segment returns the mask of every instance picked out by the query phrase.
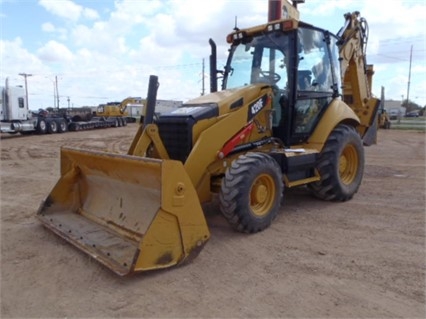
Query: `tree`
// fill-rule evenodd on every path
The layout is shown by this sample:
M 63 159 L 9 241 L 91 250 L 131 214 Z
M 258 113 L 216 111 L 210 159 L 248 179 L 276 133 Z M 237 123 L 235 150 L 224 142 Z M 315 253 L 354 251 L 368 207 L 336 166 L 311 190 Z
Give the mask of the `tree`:
M 406 109 L 405 113 L 407 114 L 408 112 L 421 110 L 422 108 L 421 106 L 412 101 L 408 100 L 404 100 L 401 106 L 405 108 Z

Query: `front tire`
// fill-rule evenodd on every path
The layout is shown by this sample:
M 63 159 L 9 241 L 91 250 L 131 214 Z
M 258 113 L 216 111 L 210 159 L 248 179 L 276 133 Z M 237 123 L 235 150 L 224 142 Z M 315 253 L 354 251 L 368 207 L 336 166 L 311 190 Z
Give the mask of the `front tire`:
M 246 155 L 242 155 L 235 160 L 227 170 L 223 179 L 219 196 L 220 202 L 220 208 L 223 214 L 233 228 L 238 231 L 248 233 L 255 233 L 263 230 L 268 227 L 277 215 L 280 207 L 283 191 L 283 186 L 281 169 L 273 158 L 266 154 L 262 153 L 247 153 Z
M 317 167 L 321 177 L 320 181 L 308 185 L 313 192 L 316 197 L 326 200 L 339 201 L 345 201 L 351 199 L 358 190 L 362 180 L 365 162 L 363 144 L 361 138 L 353 127 L 345 125 L 340 125 L 331 133 L 323 149 L 320 154 Z

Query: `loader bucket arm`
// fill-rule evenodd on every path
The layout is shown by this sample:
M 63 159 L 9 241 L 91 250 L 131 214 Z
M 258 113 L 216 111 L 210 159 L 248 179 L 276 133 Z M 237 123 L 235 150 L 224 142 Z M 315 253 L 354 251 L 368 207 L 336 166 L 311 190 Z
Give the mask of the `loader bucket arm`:
M 61 148 L 61 177 L 48 196 L 42 203 L 37 213 L 37 217 L 47 228 L 97 260 L 116 273 L 123 276 L 136 272 L 164 268 L 180 264 L 197 255 L 209 238 L 209 232 L 197 194 L 181 162 L 170 160 L 162 160 L 69 148 Z

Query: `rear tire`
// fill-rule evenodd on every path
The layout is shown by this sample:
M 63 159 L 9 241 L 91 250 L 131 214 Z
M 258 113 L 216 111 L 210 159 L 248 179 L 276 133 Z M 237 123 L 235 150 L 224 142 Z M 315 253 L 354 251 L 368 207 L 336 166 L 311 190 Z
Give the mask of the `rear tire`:
M 351 199 L 358 190 L 363 177 L 364 167 L 364 151 L 361 138 L 353 127 L 345 125 L 340 125 L 331 133 L 323 149 L 320 154 L 317 167 L 321 177 L 320 181 L 308 185 L 316 197 L 326 200 L 339 201 L 345 201 Z
M 66 132 L 68 127 L 66 122 L 65 119 L 63 119 L 59 121 L 58 128 L 58 132 L 61 133 Z
M 219 196 L 220 202 L 220 208 L 223 214 L 233 228 L 238 231 L 248 233 L 255 233 L 263 230 L 268 227 L 278 214 L 280 207 L 283 191 L 283 186 L 281 169 L 273 158 L 266 154 L 262 153 L 248 153 L 236 159 L 227 170 L 223 178 Z
M 49 134 L 53 134 L 58 132 L 58 125 L 56 121 L 54 120 L 52 120 L 47 122 L 47 131 Z
M 47 124 L 45 119 L 39 119 L 37 124 L 36 131 L 39 134 L 45 134 L 47 131 Z
M 390 129 L 391 127 L 391 122 L 389 121 L 388 120 L 385 124 L 385 129 Z

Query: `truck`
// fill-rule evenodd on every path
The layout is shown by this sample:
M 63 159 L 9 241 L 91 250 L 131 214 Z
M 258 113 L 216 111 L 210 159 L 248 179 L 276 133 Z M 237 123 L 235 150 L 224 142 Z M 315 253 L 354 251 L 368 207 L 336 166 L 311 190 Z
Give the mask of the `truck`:
M 1 92 L 0 109 L 0 129 L 1 133 L 15 134 L 20 133 L 24 135 L 29 134 L 46 134 L 61 133 L 69 131 L 73 131 L 88 130 L 98 128 L 118 127 L 121 121 L 114 117 L 108 117 L 96 116 L 92 117 L 88 120 L 84 121 L 79 118 L 71 116 L 65 112 L 51 112 L 41 109 L 37 111 L 30 111 L 27 101 L 25 89 L 21 86 L 10 87 L 8 79 L 5 80 L 5 87 L 0 88 Z
M 286 189 L 301 187 L 319 200 L 341 202 L 351 200 L 361 186 L 365 164 L 364 147 L 377 143 L 377 114 L 380 100 L 371 93 L 374 65 L 367 64 L 366 49 L 368 34 L 367 22 L 357 11 L 344 14 L 344 24 L 337 34 L 301 21 L 297 6 L 302 0 L 269 0 L 270 8 L 275 8 L 266 24 L 232 30 L 226 38 L 230 47 L 227 61 L 223 70 L 217 70 L 216 43 L 210 38 L 210 93 L 188 101 L 175 110 L 154 117 L 159 78 L 154 75 L 150 75 L 144 122 L 140 125 L 126 154 L 62 147 L 59 180 L 39 207 L 36 216 L 46 228 L 121 276 L 184 264 L 197 256 L 209 240 L 210 234 L 202 205 L 216 200 L 221 213 L 235 231 L 249 234 L 266 231 L 285 206 Z M 219 75 L 222 80 L 221 89 L 217 87 Z M 246 240 L 257 240 L 248 236 Z

